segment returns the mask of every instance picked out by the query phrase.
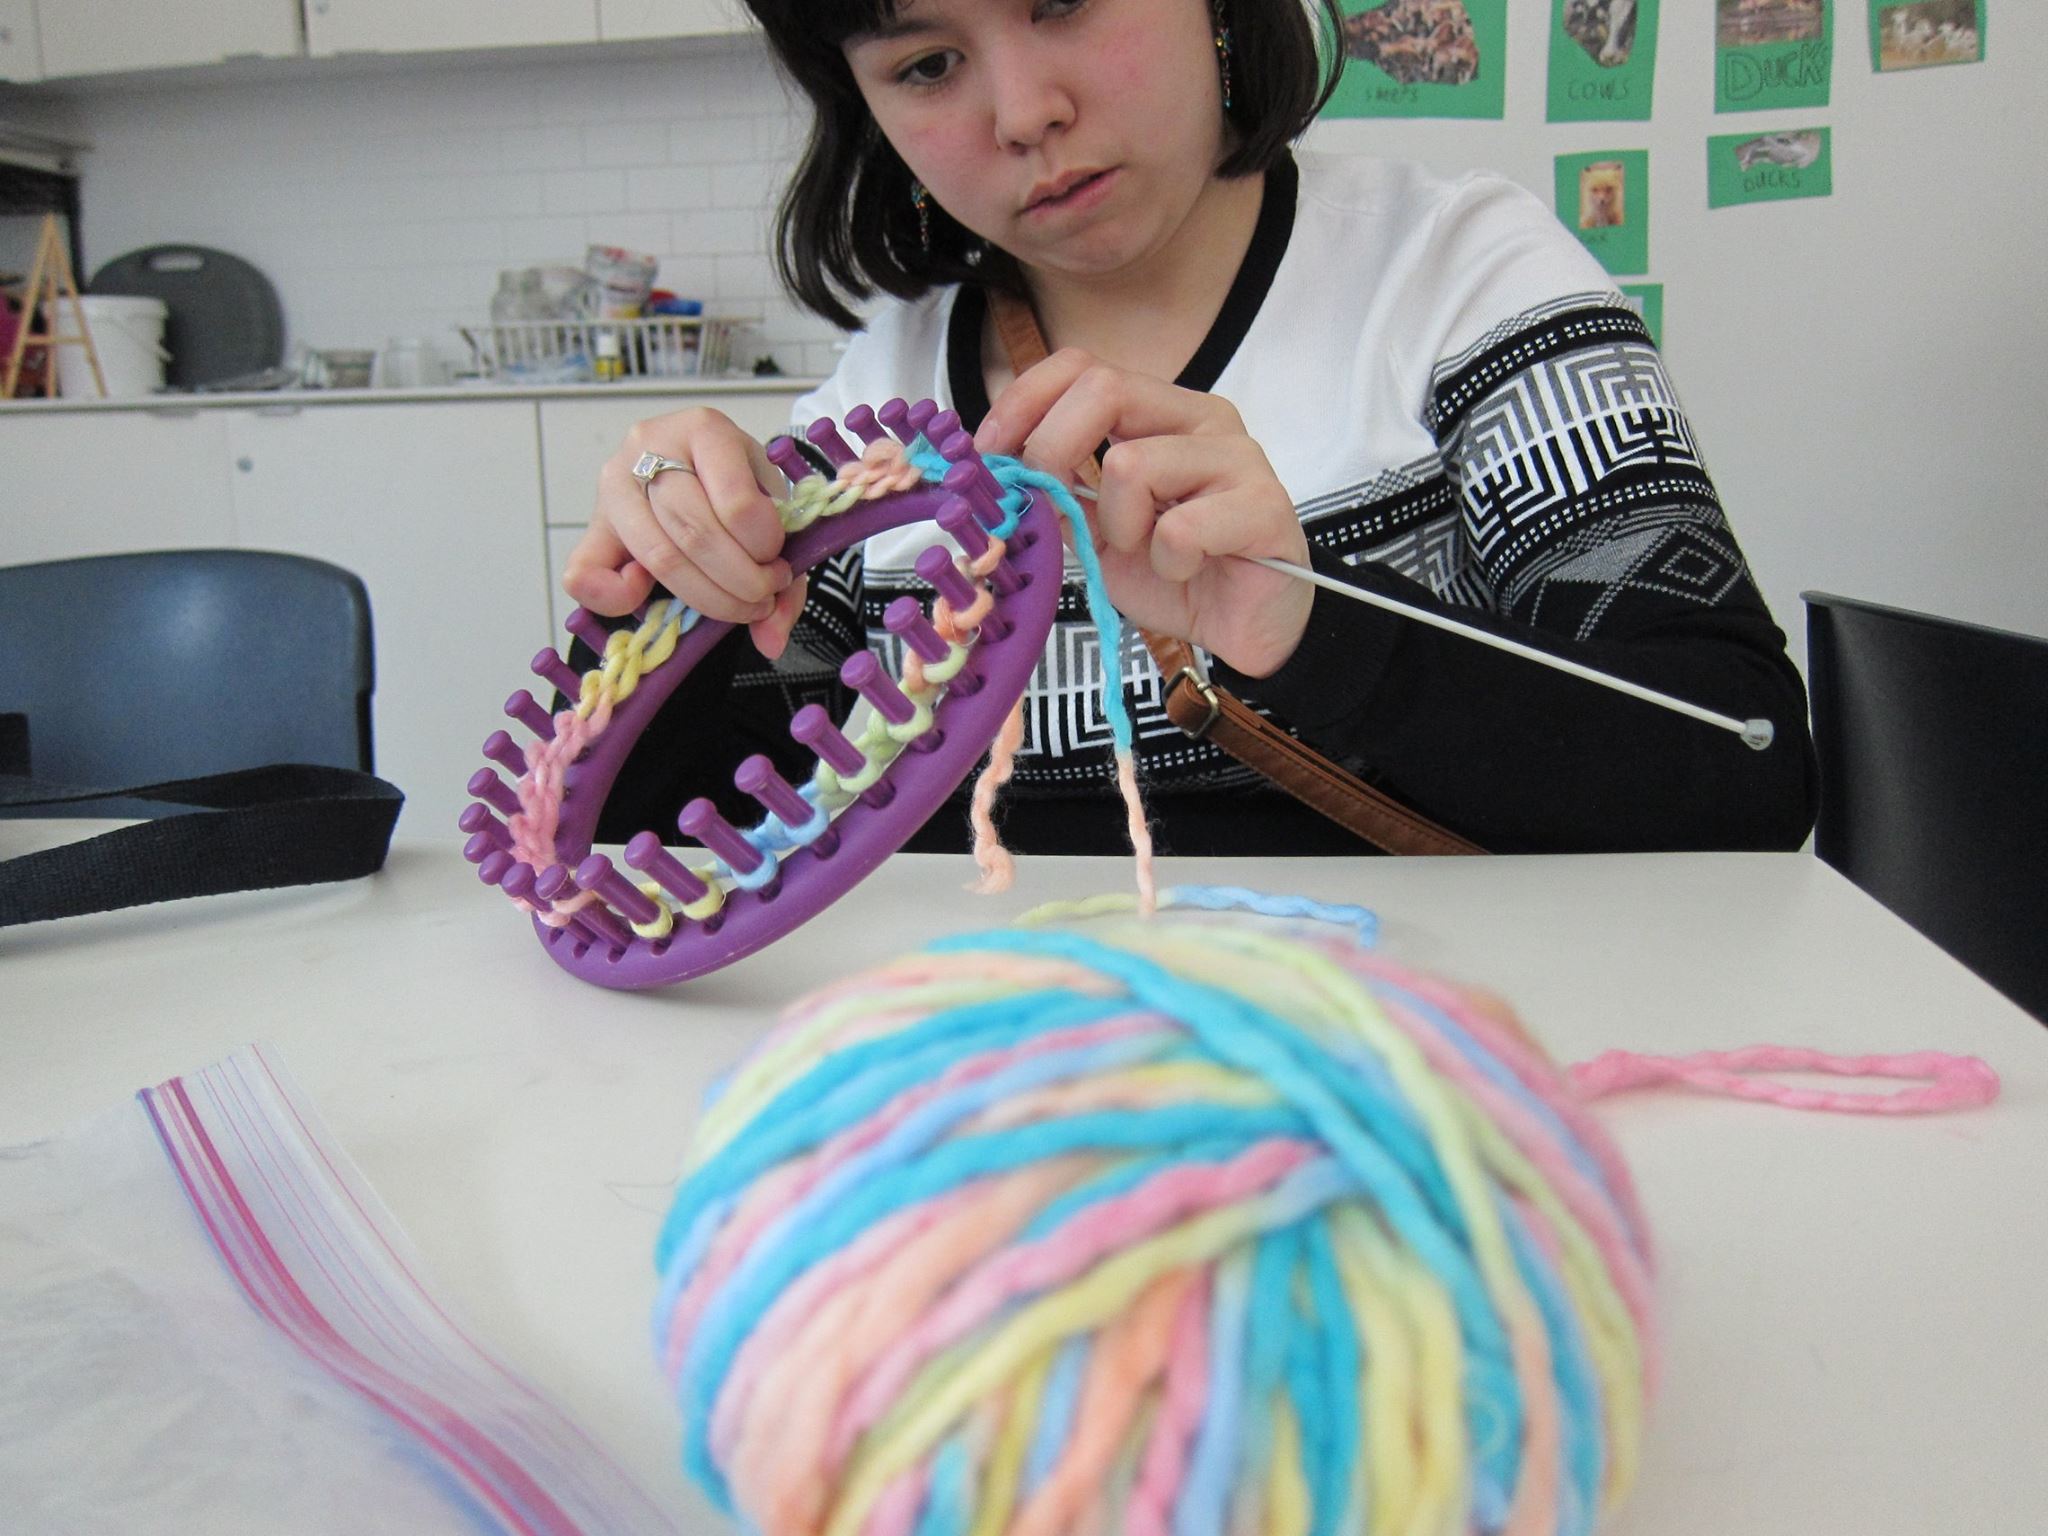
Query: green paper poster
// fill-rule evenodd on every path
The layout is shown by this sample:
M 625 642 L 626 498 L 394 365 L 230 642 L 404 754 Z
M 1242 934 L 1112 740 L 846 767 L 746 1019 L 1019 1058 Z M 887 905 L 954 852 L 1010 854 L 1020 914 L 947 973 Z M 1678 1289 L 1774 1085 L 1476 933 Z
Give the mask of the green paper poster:
M 1559 218 L 1612 273 L 1618 275 L 1642 274 L 1648 270 L 1649 186 L 1647 149 L 1558 156 L 1556 162 L 1556 207 Z
M 1661 283 L 1620 284 L 1620 291 L 1628 305 L 1641 316 L 1654 344 L 1661 349 L 1663 345 L 1663 327 L 1664 289 Z
M 1831 130 L 1819 127 L 1759 134 L 1747 133 L 1718 136 L 1709 139 L 1709 205 L 1712 209 L 1742 203 L 1830 196 L 1832 192 Z
M 1827 0 L 1717 0 L 1716 112 L 1727 112 L 1827 106 L 1830 100 L 1832 48 L 1832 9 Z
M 1549 63 L 1548 120 L 1552 122 L 1614 120 L 1646 121 L 1651 118 L 1659 0 L 1553 0 Z
M 1912 3 L 1900 3 L 1896 0 L 1872 0 L 1870 9 L 1874 69 L 1887 72 L 1946 64 L 1981 62 L 1984 57 L 1986 0 L 1916 0 Z
M 1389 117 L 1504 118 L 1507 0 L 1387 0 L 1375 5 L 1346 0 L 1342 44 L 1347 64 L 1323 116 L 1341 118 Z

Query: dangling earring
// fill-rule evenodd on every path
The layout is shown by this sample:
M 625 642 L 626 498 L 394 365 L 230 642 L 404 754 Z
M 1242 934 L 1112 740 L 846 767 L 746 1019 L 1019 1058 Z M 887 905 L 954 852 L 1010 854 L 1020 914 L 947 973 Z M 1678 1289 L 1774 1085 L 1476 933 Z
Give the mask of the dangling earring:
M 1227 114 L 1232 105 L 1231 68 L 1231 30 L 1225 18 L 1226 0 L 1214 0 L 1214 42 L 1218 57 L 1222 91 L 1222 105 Z
M 930 235 L 930 209 L 928 192 L 920 181 L 913 178 L 910 189 L 911 201 L 918 215 L 920 247 L 923 254 L 929 256 L 931 250 Z

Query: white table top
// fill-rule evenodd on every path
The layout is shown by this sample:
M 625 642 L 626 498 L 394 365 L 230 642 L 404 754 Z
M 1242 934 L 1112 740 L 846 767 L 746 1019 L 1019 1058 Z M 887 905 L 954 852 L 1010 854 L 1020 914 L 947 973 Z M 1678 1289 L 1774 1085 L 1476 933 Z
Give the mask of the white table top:
M 1858 1052 L 1936 1048 L 1985 1056 L 2005 1079 L 1995 1108 L 1932 1120 L 1830 1116 L 1667 1094 L 1613 1100 L 1601 1112 L 1633 1165 L 1659 1242 L 1667 1367 L 1636 1495 L 1603 1530 L 1613 1536 L 2039 1532 L 2048 1488 L 2048 1032 L 1810 856 L 1678 855 L 1533 859 L 1166 861 L 1162 882 L 1225 882 L 1375 906 L 1390 954 L 1503 993 L 1561 1060 L 1613 1047 L 1676 1052 L 1765 1042 Z M 692 1532 L 721 1529 L 676 1468 L 677 1425 L 647 1353 L 653 1239 L 704 1088 L 795 996 L 865 960 L 892 957 L 944 931 L 999 925 L 1037 902 L 1129 887 L 1127 860 L 1022 860 L 1014 893 L 966 898 L 967 860 L 903 855 L 793 938 L 714 976 L 657 994 L 606 993 L 559 972 L 503 900 L 480 888 L 452 844 L 410 843 L 369 882 L 215 898 L 0 932 L 0 1146 L 63 1130 L 141 1086 L 212 1062 L 247 1040 L 270 1041 L 423 1252 L 438 1292 L 595 1433 Z M 48 824 L 0 822 L 0 857 L 49 840 Z

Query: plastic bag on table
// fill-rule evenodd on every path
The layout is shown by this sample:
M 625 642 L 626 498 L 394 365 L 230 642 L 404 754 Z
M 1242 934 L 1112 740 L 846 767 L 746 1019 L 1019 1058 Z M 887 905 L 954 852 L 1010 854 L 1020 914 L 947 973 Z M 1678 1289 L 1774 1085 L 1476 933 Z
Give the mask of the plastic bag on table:
M 617 1465 L 532 1387 L 494 1359 L 425 1290 L 415 1256 L 387 1212 L 268 1053 L 252 1046 L 207 1071 L 170 1080 L 64 1136 L 0 1151 L 0 1526 L 52 1535 L 91 1532 L 471 1532 L 496 1529 L 555 1533 L 671 1531 L 672 1525 Z

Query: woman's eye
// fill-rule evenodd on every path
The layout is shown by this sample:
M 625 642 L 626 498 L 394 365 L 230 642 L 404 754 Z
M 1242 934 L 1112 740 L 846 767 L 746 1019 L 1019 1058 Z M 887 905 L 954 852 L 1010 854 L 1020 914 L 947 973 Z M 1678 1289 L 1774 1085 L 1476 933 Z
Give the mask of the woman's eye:
M 926 54 L 912 61 L 899 70 L 896 78 L 900 83 L 916 86 L 928 86 L 937 84 L 949 74 L 952 68 L 953 56 L 949 50 Z

